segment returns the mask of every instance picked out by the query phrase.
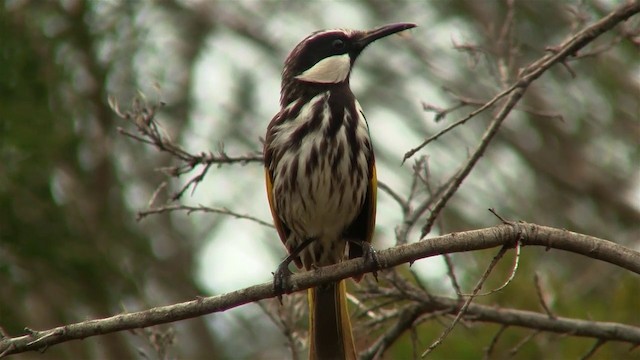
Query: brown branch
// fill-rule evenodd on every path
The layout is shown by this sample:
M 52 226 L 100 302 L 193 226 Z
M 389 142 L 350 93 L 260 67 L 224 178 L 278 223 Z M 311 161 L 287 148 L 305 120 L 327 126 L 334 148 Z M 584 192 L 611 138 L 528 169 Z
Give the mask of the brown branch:
M 471 293 L 455 316 L 454 320 L 450 323 L 436 340 L 421 354 L 421 358 L 424 358 L 442 343 L 457 324 L 462 319 L 473 300 L 479 293 L 491 273 L 499 261 L 506 253 L 509 248 L 509 245 L 505 244 L 495 256 L 479 280 Z
M 418 306 L 412 306 L 401 312 L 396 323 L 386 331 L 383 336 L 379 337 L 376 342 L 360 355 L 360 360 L 368 360 L 376 358 L 379 358 L 383 351 L 396 341 L 404 332 L 412 327 L 415 321 L 422 313 Z
M 423 110 L 427 112 L 434 112 L 435 121 L 438 121 L 442 119 L 452 112 L 464 106 L 481 106 L 486 103 L 486 100 L 476 99 L 461 95 L 449 89 L 445 88 L 444 90 L 451 96 L 456 99 L 456 104 L 453 105 L 447 108 L 438 107 L 430 104 L 422 103 Z M 564 121 L 564 116 L 560 113 L 539 110 L 525 105 L 519 105 L 513 109 L 524 112 L 531 115 L 549 118 L 553 120 L 557 120 Z
M 397 193 L 394 189 L 384 183 L 380 181 L 377 182 L 378 188 L 378 189 L 388 194 L 392 199 L 396 201 L 403 211 L 404 212 L 408 211 L 409 205 L 408 206 L 408 201 L 405 201 L 401 195 Z
M 455 290 L 456 294 L 461 301 L 462 299 L 462 291 L 456 276 L 455 273 L 455 269 L 452 259 L 451 261 L 451 256 L 448 254 L 443 254 L 443 258 L 444 258 L 447 269 L 447 273 L 452 285 L 453 289 Z
M 488 347 L 486 349 L 484 353 L 483 359 L 487 360 L 491 359 L 491 357 L 497 343 L 504 331 L 508 329 L 508 326 L 504 325 L 503 325 L 494 336 Z
M 534 282 L 537 295 L 538 295 L 539 301 L 543 309 L 548 316 L 552 319 L 556 317 L 555 315 L 550 309 L 545 298 L 545 296 L 542 287 L 540 283 L 540 278 L 537 272 L 534 275 Z
M 541 332 L 540 330 L 536 330 L 525 337 L 520 341 L 512 348 L 510 349 L 508 353 L 510 357 L 512 357 L 516 355 L 519 350 L 536 336 Z
M 524 223 L 520 223 L 518 227 L 504 225 L 483 229 L 450 234 L 410 244 L 398 246 L 377 252 L 381 267 L 385 269 L 435 255 L 491 248 L 520 241 L 523 246 L 542 246 L 546 248 L 565 250 L 610 263 L 640 275 L 640 253 L 609 241 L 564 230 Z M 249 303 L 278 296 L 269 282 L 224 294 L 132 313 L 120 314 L 108 318 L 85 321 L 42 331 L 31 330 L 24 336 L 0 338 L 0 353 L 5 355 L 40 349 L 67 341 L 125 330 L 140 328 L 177 321 L 223 311 Z M 640 344 L 640 328 L 627 325 L 561 318 L 551 319 L 547 314 L 515 310 L 509 310 L 471 304 L 466 313 L 471 320 L 493 322 L 505 325 L 519 326 L 542 330 L 614 341 L 621 341 Z M 294 292 L 372 271 L 374 266 L 360 258 L 335 265 L 293 275 L 287 282 L 287 292 Z M 422 299 L 431 309 L 442 310 L 453 305 L 456 314 L 459 300 L 430 296 Z
M 530 84 L 538 78 L 552 66 L 559 63 L 566 63 L 567 58 L 576 56 L 579 50 L 583 48 L 590 43 L 596 38 L 632 16 L 640 12 L 640 2 L 636 1 L 631 1 L 616 9 L 605 17 L 574 35 L 560 45 L 552 47 L 554 51 L 547 54 L 524 69 L 520 74 L 519 78 L 508 88 L 499 93 L 486 103 L 466 116 L 450 125 L 434 135 L 428 138 L 416 147 L 410 150 L 404 155 L 403 162 L 412 156 L 428 144 L 456 127 L 461 125 L 478 114 L 493 106 L 501 99 L 513 92 L 520 92 L 521 94 L 516 98 L 516 103 Z M 515 103 L 510 106 L 512 109 Z M 506 104 L 502 109 L 506 109 Z
M 198 154 L 194 154 L 185 150 L 171 139 L 168 134 L 164 131 L 155 118 L 158 109 L 165 105 L 161 102 L 154 104 L 148 104 L 144 98 L 138 98 L 134 99 L 130 109 L 123 112 L 115 98 L 110 96 L 108 100 L 110 107 L 117 116 L 135 126 L 139 135 L 134 134 L 123 128 L 117 128 L 120 133 L 137 141 L 151 145 L 155 147 L 159 150 L 170 154 L 176 158 L 184 162 L 183 168 L 175 168 L 179 175 L 184 173 L 198 165 L 217 165 L 237 163 L 245 164 L 252 162 L 263 162 L 262 154 L 250 154 L 239 156 L 228 156 L 222 147 L 217 154 L 210 152 L 202 152 Z
M 170 212 L 183 211 L 189 215 L 194 212 L 216 213 L 233 217 L 237 219 L 243 219 L 252 221 L 260 225 L 272 228 L 274 227 L 272 223 L 260 219 L 251 215 L 238 213 L 226 208 L 215 208 L 201 205 L 197 206 L 180 205 L 176 204 L 172 205 L 164 205 L 139 211 L 137 214 L 137 220 L 141 220 L 150 215 Z
M 442 195 L 435 204 L 431 213 L 421 231 L 421 236 L 423 237 L 430 232 L 431 228 L 438 216 L 450 199 L 455 193 L 464 180 L 470 173 L 476 164 L 482 156 L 501 125 L 508 115 L 524 94 L 526 88 L 518 88 L 510 94 L 508 100 L 493 120 L 485 132 L 479 145 L 465 165 L 454 177 Z
M 606 343 L 606 340 L 599 339 L 596 342 L 588 352 L 579 359 L 584 360 L 586 360 L 592 357 L 597 351 L 600 347 Z
M 640 327 L 625 324 L 558 317 L 554 319 L 549 318 L 546 314 L 538 312 L 496 307 L 490 305 L 470 304 L 466 311 L 465 322 L 481 322 L 499 324 L 505 326 L 521 327 L 535 330 L 531 335 L 526 337 L 521 343 L 525 343 L 542 331 L 573 336 L 594 338 L 603 341 L 619 341 L 634 344 L 640 344 Z M 431 296 L 412 308 L 412 313 L 417 317 L 435 312 L 443 312 L 447 314 L 456 315 L 461 303 L 456 299 L 439 296 Z M 516 352 L 519 345 L 512 350 Z
M 489 144 L 503 122 L 522 97 L 529 85 L 554 64 L 563 62 L 570 56 L 574 56 L 577 51 L 588 44 L 600 35 L 640 11 L 640 2 L 630 2 L 612 12 L 604 18 L 575 35 L 556 48 L 553 54 L 549 54 L 530 65 L 522 71 L 518 80 L 508 89 L 499 94 L 482 107 L 470 114 L 474 115 L 494 104 L 500 98 L 510 93 L 509 97 L 498 113 L 494 118 L 485 132 L 479 145 L 465 165 L 456 175 L 443 195 L 436 203 L 421 232 L 422 237 L 429 233 L 436 219 L 449 200 L 456 192 L 458 188 L 474 167 L 487 148 Z M 405 160 L 418 150 L 414 149 L 405 155 Z
M 172 140 L 157 121 L 155 117 L 158 109 L 162 107 L 165 103 L 149 104 L 142 94 L 139 98 L 134 98 L 130 110 L 122 111 L 117 101 L 111 95 L 108 99 L 110 107 L 117 116 L 135 126 L 139 134 L 135 134 L 119 126 L 118 130 L 121 134 L 141 143 L 153 146 L 159 151 L 167 153 L 179 161 L 179 165 L 167 167 L 162 169 L 168 176 L 178 178 L 183 175 L 190 172 L 196 168 L 201 166 L 201 171 L 185 183 L 176 193 L 171 196 L 172 201 L 179 199 L 189 188 L 193 192 L 213 165 L 221 166 L 227 164 L 244 164 L 257 162 L 262 164 L 263 158 L 259 152 L 238 156 L 230 156 L 225 152 L 222 144 L 216 154 L 210 152 L 191 153 Z

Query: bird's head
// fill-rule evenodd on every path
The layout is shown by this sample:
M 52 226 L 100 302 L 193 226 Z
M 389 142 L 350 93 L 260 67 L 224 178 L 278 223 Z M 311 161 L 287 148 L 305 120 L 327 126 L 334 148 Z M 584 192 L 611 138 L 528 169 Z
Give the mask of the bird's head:
M 410 23 L 396 23 L 387 25 L 371 30 L 365 31 L 342 29 L 325 30 L 314 32 L 298 44 L 291 52 L 285 62 L 282 83 L 282 89 L 284 93 L 287 87 L 306 84 L 313 85 L 325 85 L 348 83 L 349 76 L 353 65 L 356 59 L 367 46 L 378 39 L 415 27 L 417 25 Z

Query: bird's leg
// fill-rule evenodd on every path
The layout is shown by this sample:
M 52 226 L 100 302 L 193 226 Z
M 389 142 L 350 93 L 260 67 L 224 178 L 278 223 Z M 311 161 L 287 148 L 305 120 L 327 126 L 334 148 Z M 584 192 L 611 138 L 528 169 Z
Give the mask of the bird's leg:
M 370 243 L 366 241 L 354 240 L 348 240 L 356 244 L 362 248 L 362 256 L 364 259 L 366 267 L 373 267 L 372 274 L 378 282 L 377 270 L 381 269 L 382 267 L 381 263 L 379 259 L 376 251 Z
M 377 282 L 378 281 L 377 270 L 381 269 L 382 267 L 376 251 L 370 242 L 362 242 L 363 252 L 363 257 L 367 266 L 372 266 L 373 268 L 372 273 Z
M 289 264 L 296 259 L 305 248 L 315 240 L 315 238 L 308 238 L 296 246 L 282 262 L 278 266 L 275 272 L 273 273 L 274 277 L 274 290 L 277 294 L 279 300 L 282 305 L 282 294 L 284 293 L 287 280 L 292 274 L 291 270 L 289 270 Z

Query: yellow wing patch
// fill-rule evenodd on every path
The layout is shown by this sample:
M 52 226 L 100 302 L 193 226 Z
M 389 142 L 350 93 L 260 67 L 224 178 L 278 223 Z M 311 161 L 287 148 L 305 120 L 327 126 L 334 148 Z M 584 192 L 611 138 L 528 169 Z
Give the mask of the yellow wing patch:
M 372 239 L 375 228 L 376 216 L 377 194 L 377 176 L 375 162 L 372 167 L 371 176 L 369 183 L 368 193 L 371 198 L 370 200 L 369 219 L 367 231 L 366 236 L 366 241 L 370 243 L 372 242 Z
M 265 180 L 268 199 L 269 204 L 275 227 L 277 231 L 282 242 L 286 245 L 287 236 L 286 233 L 285 226 L 276 212 L 275 207 L 275 203 L 273 189 L 273 182 L 268 168 L 265 168 Z

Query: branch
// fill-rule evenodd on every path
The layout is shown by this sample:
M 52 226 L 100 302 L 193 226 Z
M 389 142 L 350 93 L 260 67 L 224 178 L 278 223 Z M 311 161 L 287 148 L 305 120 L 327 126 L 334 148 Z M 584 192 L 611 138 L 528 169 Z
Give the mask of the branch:
M 507 245 L 520 241 L 523 246 L 532 245 L 569 251 L 613 264 L 640 275 L 640 253 L 609 241 L 560 229 L 519 222 L 518 226 L 504 225 L 483 229 L 450 234 L 392 248 L 378 252 L 379 263 L 383 269 L 441 254 L 484 249 Z M 224 294 L 132 313 L 122 314 L 106 318 L 81 322 L 42 331 L 27 330 L 28 334 L 16 337 L 0 337 L 0 355 L 5 355 L 43 349 L 49 346 L 75 339 L 168 323 L 223 311 L 249 303 L 279 295 L 274 289 L 272 283 L 268 282 Z M 515 310 L 504 310 L 472 304 L 467 311 L 468 316 L 475 315 L 478 321 L 494 321 L 509 325 L 535 327 L 539 326 L 548 331 L 554 331 L 552 324 L 561 324 L 554 327 L 577 336 L 590 336 L 608 340 L 622 341 L 640 344 L 640 329 L 634 326 L 558 318 L 552 319 L 545 314 Z M 287 282 L 287 292 L 293 292 L 373 271 L 376 265 L 359 258 L 334 265 L 293 275 Z M 455 299 L 448 299 L 447 307 L 459 302 Z M 436 300 L 426 299 L 427 304 Z M 527 319 L 536 321 L 530 324 Z
M 494 306 L 475 304 L 470 304 L 466 310 L 464 318 L 465 321 L 483 322 L 500 324 L 504 327 L 510 326 L 521 327 L 536 330 L 534 334 L 543 331 L 574 336 L 595 338 L 599 341 L 619 341 L 640 344 L 640 327 L 608 322 L 592 321 L 562 317 L 552 318 L 542 313 L 514 309 L 498 308 Z M 455 316 L 459 314 L 461 304 L 460 300 L 439 296 L 424 297 L 421 302 L 415 303 L 408 307 L 400 314 L 397 323 L 370 347 L 362 352 L 361 359 L 365 360 L 372 359 L 377 355 L 381 355 L 382 351 L 406 330 L 413 327 L 415 321 L 422 316 L 434 313 L 447 314 Z
M 545 314 L 529 311 L 499 308 L 492 306 L 476 304 L 472 304 L 467 308 L 465 320 L 471 321 L 497 323 L 507 326 L 515 326 L 574 336 L 590 337 L 605 341 L 621 341 L 636 344 L 640 343 L 640 327 L 609 322 L 592 321 L 559 317 L 553 320 Z M 436 296 L 432 296 L 424 301 L 419 308 L 414 309 L 424 314 L 436 311 L 445 311 L 449 314 L 456 315 L 459 308 L 459 300 Z
M 179 161 L 180 164 L 161 169 L 170 176 L 177 178 L 192 171 L 197 167 L 202 167 L 200 173 L 189 180 L 171 197 L 172 201 L 178 200 L 189 189 L 195 190 L 213 165 L 239 164 L 244 165 L 250 163 L 263 162 L 263 157 L 259 152 L 238 156 L 229 156 L 225 151 L 222 142 L 216 154 L 212 152 L 201 152 L 197 154 L 187 151 L 172 139 L 155 118 L 157 111 L 165 103 L 148 104 L 145 97 L 141 93 L 140 97 L 134 99 L 130 109 L 122 112 L 116 98 L 109 96 L 108 101 L 111 108 L 117 116 L 135 126 L 139 135 L 130 132 L 124 128 L 118 127 L 119 133 L 136 141 L 155 147 L 158 151 L 167 153 Z
M 526 88 L 519 88 L 510 94 L 509 98 L 498 114 L 493 120 L 485 132 L 479 145 L 465 165 L 454 177 L 440 198 L 439 198 L 425 224 L 421 230 L 421 236 L 424 237 L 429 233 L 440 212 L 444 209 L 448 201 L 455 193 L 464 180 L 470 173 L 476 164 L 482 156 L 503 122 L 524 94 Z
M 273 224 L 250 215 L 238 213 L 226 208 L 215 208 L 202 205 L 196 206 L 192 206 L 175 204 L 173 205 L 164 205 L 157 207 L 151 207 L 145 210 L 141 210 L 137 214 L 136 220 L 140 220 L 152 214 L 166 213 L 168 212 L 185 211 L 189 215 L 194 212 L 216 213 L 233 217 L 237 219 L 242 219 L 249 220 L 266 227 L 273 228 Z
M 575 57 L 580 49 L 581 49 L 605 32 L 634 15 L 640 12 L 640 2 L 636 1 L 630 1 L 623 5 L 592 25 L 584 29 L 556 47 L 548 47 L 552 51 L 525 68 L 520 74 L 519 78 L 510 87 L 496 95 L 484 105 L 473 111 L 463 118 L 453 123 L 447 127 L 424 141 L 416 147 L 410 150 L 404 155 L 403 162 L 405 161 L 429 143 L 437 139 L 454 128 L 465 123 L 465 122 L 494 105 L 501 99 L 519 88 L 523 94 L 530 84 L 538 78 L 552 66 L 558 63 L 565 64 L 569 57 Z

